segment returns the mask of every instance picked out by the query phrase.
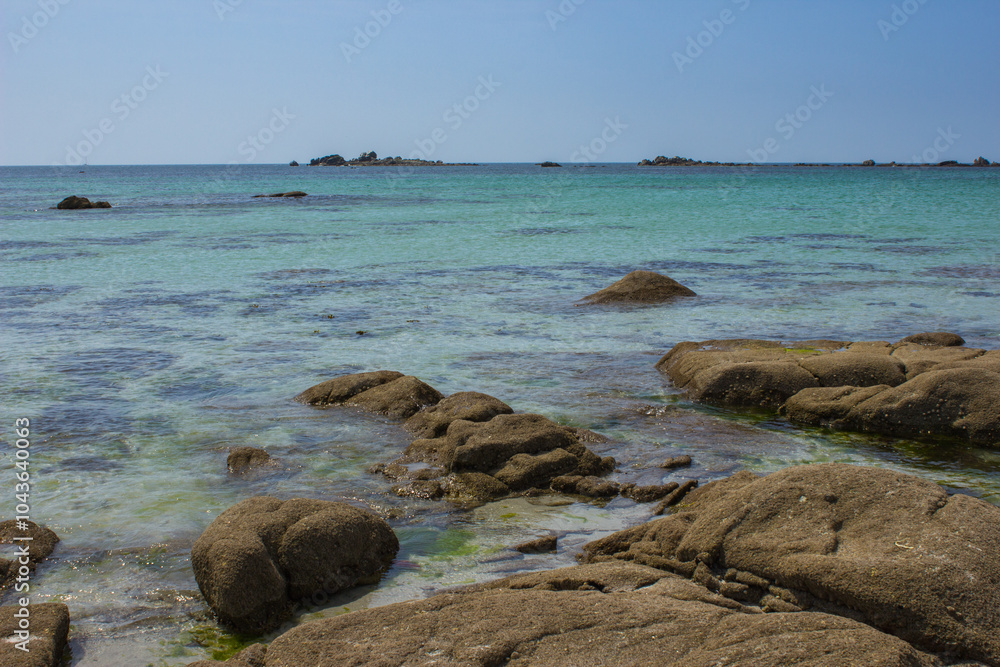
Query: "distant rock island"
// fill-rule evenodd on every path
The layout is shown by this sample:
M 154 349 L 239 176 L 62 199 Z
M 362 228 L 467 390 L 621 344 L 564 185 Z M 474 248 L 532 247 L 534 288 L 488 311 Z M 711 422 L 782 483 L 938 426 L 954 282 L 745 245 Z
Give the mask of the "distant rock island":
M 962 163 L 952 160 L 935 163 L 898 163 L 894 162 L 877 164 L 874 160 L 869 159 L 859 163 L 797 163 L 789 166 L 800 167 L 834 166 L 857 167 L 994 167 L 1000 166 L 1000 162 L 993 162 L 981 156 L 971 163 Z M 652 160 L 644 159 L 638 163 L 638 166 L 662 166 L 666 167 L 681 166 L 761 166 L 768 163 L 749 162 L 745 163 L 703 161 L 677 156 L 670 158 L 661 155 Z
M 320 158 L 315 158 L 310 161 L 309 166 L 350 166 L 354 167 L 361 166 L 478 166 L 473 163 L 445 163 L 441 161 L 431 161 L 419 159 L 409 159 L 398 156 L 379 159 L 375 151 L 363 153 L 357 158 L 348 161 L 339 154 L 328 155 Z

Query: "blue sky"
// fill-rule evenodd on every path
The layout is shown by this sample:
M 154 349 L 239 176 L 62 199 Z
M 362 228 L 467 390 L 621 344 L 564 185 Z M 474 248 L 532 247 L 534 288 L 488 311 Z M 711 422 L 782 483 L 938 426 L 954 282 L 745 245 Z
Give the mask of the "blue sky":
M 393 0 L 3 0 L 0 66 L 0 165 L 73 163 L 85 151 L 89 164 L 280 163 L 336 153 L 352 158 L 363 151 L 455 161 L 567 161 L 632 162 L 662 154 L 726 161 L 908 161 L 921 156 L 969 161 L 980 155 L 1000 161 L 1000 1 L 978 0 Z

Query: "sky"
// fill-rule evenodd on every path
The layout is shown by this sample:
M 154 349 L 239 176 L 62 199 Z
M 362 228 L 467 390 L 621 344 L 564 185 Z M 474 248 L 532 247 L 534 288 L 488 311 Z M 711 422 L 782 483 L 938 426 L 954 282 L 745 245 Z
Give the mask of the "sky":
M 303 162 L 336 152 L 350 159 L 365 151 L 454 162 L 635 162 L 660 155 L 743 162 L 971 161 L 980 155 L 1000 161 L 1000 1 L 981 0 L 170 0 L 4 0 L 0 9 L 0 164 L 199 164 Z

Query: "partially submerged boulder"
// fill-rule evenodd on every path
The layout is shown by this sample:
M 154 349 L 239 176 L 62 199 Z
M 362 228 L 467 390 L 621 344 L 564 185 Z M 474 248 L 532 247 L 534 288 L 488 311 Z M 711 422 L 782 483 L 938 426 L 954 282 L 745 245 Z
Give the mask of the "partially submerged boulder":
M 695 292 L 667 276 L 650 271 L 637 270 L 630 273 L 620 280 L 601 290 L 585 297 L 581 300 L 581 304 L 652 304 L 661 303 L 672 300 L 678 297 L 687 297 L 696 296 Z
M 376 371 L 337 377 L 309 388 L 295 397 L 296 401 L 319 407 L 334 405 L 349 405 L 363 408 L 369 411 L 403 419 L 411 416 L 424 407 L 436 404 L 443 396 L 433 388 L 414 377 L 393 371 Z
M 62 603 L 38 603 L 23 607 L 18 604 L 0 607 L 0 637 L 4 637 L 0 644 L 0 665 L 7 667 L 58 667 L 64 663 L 63 658 L 68 639 L 70 624 L 70 616 L 68 606 Z M 26 617 L 29 627 L 25 630 L 23 622 Z
M 298 198 L 307 196 L 307 193 L 300 191 L 290 191 L 288 192 L 282 192 L 278 193 L 254 195 L 253 198 Z M 291 166 L 298 166 L 297 164 Z
M 722 340 L 679 343 L 657 363 L 657 367 L 694 400 L 730 407 L 776 409 L 798 423 L 909 437 L 940 436 L 955 437 L 986 446 L 1000 446 L 1000 352 L 958 346 L 960 336 L 939 332 L 912 336 L 894 344 L 886 341 L 808 341 L 783 344 L 776 341 Z
M 263 449 L 247 446 L 231 448 L 227 458 L 227 469 L 230 474 L 239 475 L 244 475 L 267 465 L 271 460 L 269 453 Z
M 286 632 L 264 649 L 252 647 L 226 664 L 232 667 L 337 664 L 520 666 L 535 665 L 593 665 L 626 666 L 653 664 L 703 666 L 723 664 L 739 667 L 784 667 L 791 664 L 930 667 L 938 663 L 934 657 L 915 649 L 902 640 L 850 619 L 813 612 L 762 614 L 686 580 L 656 569 L 626 562 L 579 566 L 517 576 L 425 599 L 392 604 L 306 623 Z M 207 667 L 221 663 L 202 662 L 194 667 Z
M 412 416 L 406 422 L 404 426 L 419 438 L 435 438 L 444 435 L 451 423 L 460 420 L 475 422 L 485 422 L 500 414 L 510 414 L 514 412 L 510 406 L 494 397 L 477 392 L 458 392 L 443 399 L 435 405 L 426 407 Z
M 111 204 L 106 201 L 99 201 L 91 202 L 88 198 L 73 195 L 65 198 L 57 204 L 56 209 L 63 210 L 94 209 L 92 208 L 112 208 Z
M 0 544 L 9 544 L 18 547 L 10 554 L 16 556 L 10 559 L 0 557 L 0 593 L 13 585 L 22 572 L 22 568 L 27 568 L 29 572 L 34 572 L 38 564 L 45 560 L 53 551 L 60 540 L 53 530 L 30 521 L 23 521 L 24 528 L 19 527 L 18 522 L 14 520 L 0 521 Z M 26 547 L 27 555 L 23 556 L 19 552 Z M 27 564 L 21 562 L 22 557 L 27 559 Z
M 319 500 L 295 499 L 284 501 L 272 497 L 258 496 L 239 503 L 219 515 L 194 544 L 191 556 L 195 577 L 206 601 L 222 623 L 238 632 L 257 635 L 272 630 L 290 617 L 293 602 L 318 594 L 329 596 L 343 589 L 377 580 L 392 561 L 399 548 L 398 540 L 386 521 L 371 512 L 343 503 Z
M 690 492 L 676 514 L 620 532 L 587 545 L 585 560 L 592 562 L 623 560 L 682 574 L 727 598 L 773 611 L 817 610 L 853 618 L 902 638 L 920 649 L 994 664 L 1000 662 L 1000 607 L 996 603 L 1000 596 L 1000 508 L 966 495 L 950 495 L 937 484 L 892 471 L 839 464 L 795 466 L 762 478 L 745 471 Z

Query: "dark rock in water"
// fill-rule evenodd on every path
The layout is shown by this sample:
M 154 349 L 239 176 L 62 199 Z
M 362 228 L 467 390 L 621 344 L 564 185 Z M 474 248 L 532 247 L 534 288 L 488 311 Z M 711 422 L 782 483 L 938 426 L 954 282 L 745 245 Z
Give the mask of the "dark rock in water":
M 104 208 L 111 208 L 110 202 L 102 201 L 91 202 L 87 197 L 69 196 L 60 202 L 55 208 L 65 210 Z
M 19 529 L 16 520 L 0 521 L 0 544 L 9 544 L 28 548 L 27 567 L 32 571 L 53 552 L 56 544 L 60 541 L 58 536 L 50 529 L 30 521 L 25 521 L 26 530 Z M 0 556 L 0 592 L 4 591 L 15 583 L 20 566 L 25 564 L 19 562 L 19 558 L 7 559 Z
M 501 469 L 495 472 L 494 477 L 514 491 L 519 491 L 531 488 L 544 488 L 545 484 L 554 478 L 568 473 L 575 470 L 579 464 L 580 459 L 560 447 L 542 454 L 533 455 L 524 453 L 514 454 Z
M 546 168 L 561 167 L 561 164 L 554 162 L 549 161 L 545 161 L 541 163 L 540 162 L 538 166 Z
M 309 166 L 341 166 L 346 164 L 346 160 L 338 154 L 334 154 L 319 158 L 315 158 L 310 161 Z
M 557 543 L 558 539 L 556 535 L 550 535 L 517 545 L 513 547 L 515 550 L 525 554 L 530 554 L 553 553 L 557 551 Z
M 345 405 L 361 407 L 369 411 L 400 419 L 408 418 L 426 406 L 434 405 L 444 397 L 438 391 L 413 376 L 404 376 L 374 387 L 352 397 L 346 401 Z
M 511 489 L 491 475 L 477 472 L 470 472 L 466 473 L 457 473 L 450 478 L 444 492 L 448 497 L 458 500 L 487 501 L 504 497 L 510 495 Z
M 346 588 L 376 580 L 391 562 L 399 548 L 398 540 L 385 520 L 371 512 L 344 503 L 303 499 L 282 500 L 260 496 L 243 501 L 220 514 L 193 545 L 191 556 L 195 577 L 207 602 L 222 623 L 239 632 L 251 634 L 265 633 L 277 627 L 291 616 L 292 602 L 317 594 L 328 596 Z
M 580 448 L 572 434 L 562 427 L 541 415 L 531 414 L 498 415 L 474 431 L 465 443 L 456 448 L 454 470 L 489 472 L 501 468 L 509 459 L 518 454 L 536 455 L 560 449 L 571 455 L 575 444 Z
M 227 458 L 227 467 L 229 473 L 237 475 L 243 475 L 268 464 L 271 459 L 270 455 L 265 450 L 253 447 L 245 446 L 231 449 Z
M 927 332 L 912 335 L 900 340 L 899 343 L 915 343 L 925 345 L 932 345 L 945 347 L 964 346 L 966 341 L 957 334 L 946 332 Z
M 620 491 L 621 495 L 641 503 L 647 503 L 662 499 L 680 487 L 677 482 L 670 482 L 666 484 L 658 485 L 638 486 L 634 484 L 622 484 Z
M 983 167 L 990 166 L 990 161 L 984 157 L 980 156 L 973 162 L 973 166 L 979 167 Z
M 515 576 L 422 600 L 397 603 L 305 623 L 279 636 L 262 652 L 225 663 L 231 667 L 338 664 L 349 665 L 452 665 L 525 667 L 529 665 L 605 665 L 611 667 L 642 665 L 727 665 L 733 667 L 785 667 L 790 664 L 931 667 L 939 663 L 934 657 L 916 650 L 903 641 L 850 619 L 814 612 L 763 614 L 675 575 L 630 563 L 604 563 Z M 192 667 L 214 667 L 222 663 L 202 662 Z
M 736 407 L 759 407 L 777 409 L 792 396 L 805 388 L 819 386 L 818 380 L 808 371 L 795 363 L 782 361 L 758 361 L 753 362 L 720 364 L 710 367 L 694 376 L 687 386 L 689 396 L 698 401 Z
M 315 406 L 321 407 L 331 405 L 339 405 L 356 395 L 374 387 L 402 377 L 404 374 L 394 371 L 376 371 L 372 372 L 340 376 L 311 387 L 296 396 L 293 400 Z
M 291 191 L 287 192 L 267 194 L 255 195 L 251 198 L 298 198 L 307 196 L 307 193 L 300 191 Z
M 672 457 L 667 459 L 657 467 L 664 469 L 674 469 L 682 467 L 686 467 L 692 465 L 692 458 L 688 455 L 679 455 L 681 456 Z
M 593 475 L 565 475 L 554 478 L 551 482 L 551 488 L 561 493 L 581 495 L 594 498 L 610 498 L 618 495 L 620 490 L 619 484 Z
M 697 296 L 693 291 L 668 277 L 654 272 L 641 270 L 629 273 L 622 279 L 606 288 L 583 298 L 580 303 L 589 304 L 627 304 L 631 303 L 648 304 L 661 303 L 679 297 Z
M 0 644 L 0 665 L 7 667 L 58 667 L 62 664 L 70 627 L 70 614 L 67 605 L 60 603 L 41 603 L 26 606 L 14 605 L 0 607 L 0 634 L 4 639 Z M 24 610 L 28 611 L 27 619 L 30 627 L 26 630 L 22 624 Z
M 874 160 L 868 159 L 861 163 L 861 166 L 869 167 L 873 167 L 877 165 L 876 164 Z
M 293 167 L 297 167 L 300 166 L 298 162 L 294 160 L 292 160 L 289 164 L 289 166 Z
M 896 386 L 906 381 L 906 368 L 903 362 L 888 355 L 871 353 L 846 351 L 833 354 L 824 354 L 806 357 L 800 360 L 799 365 L 814 376 L 822 386 L 829 387 L 853 386 L 862 387 L 881 385 Z
M 698 484 L 697 480 L 687 480 L 668 493 L 654 509 L 654 515 L 662 515 L 666 510 L 682 501 L 689 492 L 697 488 Z
M 1000 508 L 966 495 L 949 496 L 940 485 L 884 469 L 835 464 L 790 467 L 762 478 L 746 471 L 691 491 L 681 512 L 620 532 L 586 545 L 584 560 L 593 562 L 620 560 L 659 567 L 691 577 L 709 589 L 767 609 L 810 609 L 854 618 L 906 640 L 924 650 L 996 664 L 1000 661 L 1000 605 L 1000 554 L 995 547 L 1000 539 Z
M 946 160 L 948 161 L 943 161 L 938 163 L 936 166 L 942 167 L 943 166 L 959 166 L 959 163 L 955 160 Z
M 509 405 L 491 396 L 477 392 L 459 392 L 446 397 L 436 404 L 425 408 L 415 414 L 406 421 L 405 426 L 419 438 L 434 438 L 444 435 L 451 423 L 458 420 L 464 420 L 474 422 L 485 422 L 500 414 L 510 414 L 514 411 Z

